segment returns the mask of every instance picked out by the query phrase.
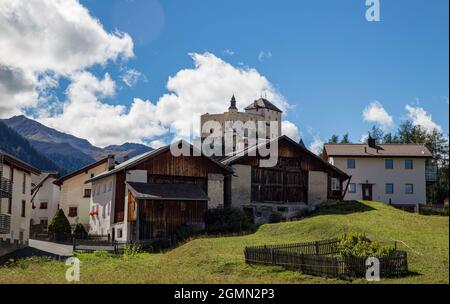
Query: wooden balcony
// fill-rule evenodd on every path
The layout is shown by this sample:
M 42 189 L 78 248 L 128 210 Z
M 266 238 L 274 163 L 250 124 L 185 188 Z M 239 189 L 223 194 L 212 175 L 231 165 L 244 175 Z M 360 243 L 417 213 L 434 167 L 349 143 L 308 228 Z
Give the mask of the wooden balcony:
M 437 176 L 438 170 L 436 165 L 426 165 L 425 172 L 425 176 L 426 182 L 427 184 L 431 184 L 437 182 Z

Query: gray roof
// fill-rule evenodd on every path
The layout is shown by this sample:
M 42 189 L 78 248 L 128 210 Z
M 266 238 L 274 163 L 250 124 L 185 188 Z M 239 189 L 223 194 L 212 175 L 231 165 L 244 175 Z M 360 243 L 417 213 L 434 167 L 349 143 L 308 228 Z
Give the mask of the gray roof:
M 162 200 L 209 200 L 206 194 L 197 184 L 156 184 L 133 182 L 127 182 L 127 184 L 134 197 L 137 199 Z
M 245 110 L 250 110 L 258 108 L 267 108 L 267 109 L 279 112 L 283 112 L 268 100 L 264 98 L 261 98 L 254 101 L 254 102 L 246 107 Z
M 424 145 L 420 144 L 381 144 L 376 146 L 376 148 L 373 148 L 366 144 L 325 144 L 324 147 L 327 156 L 347 156 L 370 157 L 432 157 L 431 153 Z
M 321 162 L 328 168 L 344 176 L 348 176 L 346 173 L 324 160 L 312 152 L 307 149 L 306 147 L 301 145 L 285 135 L 276 138 L 269 141 L 269 144 L 274 141 L 286 140 L 304 152 L 317 160 Z M 255 151 L 258 147 L 263 146 L 268 144 L 265 141 L 264 143 L 257 145 L 252 146 L 245 149 L 236 153 L 236 155 L 227 157 L 220 161 L 225 165 L 232 165 L 236 161 L 247 155 L 251 152 Z
M 107 177 L 124 170 L 127 170 L 131 168 L 152 157 L 154 157 L 169 150 L 170 150 L 170 145 L 166 145 L 157 149 L 138 155 L 126 161 L 116 165 L 114 169 L 107 171 L 105 171 L 94 177 L 84 182 L 87 183 Z M 232 171 L 231 169 L 219 162 L 209 157 L 202 155 L 222 168 L 230 172 Z M 183 141 L 178 141 L 179 143 Z M 194 147 L 190 144 L 194 149 Z

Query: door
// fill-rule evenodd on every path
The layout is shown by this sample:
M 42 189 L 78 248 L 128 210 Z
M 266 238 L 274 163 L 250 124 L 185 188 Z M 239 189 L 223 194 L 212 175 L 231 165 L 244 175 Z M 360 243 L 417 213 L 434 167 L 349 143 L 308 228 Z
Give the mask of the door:
M 363 200 L 372 200 L 372 185 L 370 184 L 363 184 L 362 186 Z

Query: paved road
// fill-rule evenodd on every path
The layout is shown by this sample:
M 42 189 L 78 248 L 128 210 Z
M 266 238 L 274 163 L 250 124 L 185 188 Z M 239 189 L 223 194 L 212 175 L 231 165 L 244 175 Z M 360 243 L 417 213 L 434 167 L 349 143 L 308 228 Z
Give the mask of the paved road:
M 74 255 L 73 254 L 73 247 L 70 245 L 66 245 L 49 242 L 30 239 L 29 242 L 29 247 L 41 251 L 46 252 L 53 255 L 65 257 Z

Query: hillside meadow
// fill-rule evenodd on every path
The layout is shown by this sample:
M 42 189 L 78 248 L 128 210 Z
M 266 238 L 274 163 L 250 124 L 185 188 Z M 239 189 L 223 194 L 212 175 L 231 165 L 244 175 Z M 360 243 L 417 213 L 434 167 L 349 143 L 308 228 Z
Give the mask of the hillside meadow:
M 277 267 L 248 265 L 244 263 L 243 250 L 245 246 L 311 241 L 331 238 L 341 233 L 353 231 L 364 232 L 370 239 L 385 242 L 392 242 L 396 239 L 399 249 L 408 251 L 408 262 L 411 275 L 399 278 L 382 279 L 379 283 L 449 283 L 449 217 L 426 216 L 409 213 L 394 208 L 381 203 L 362 201 L 343 203 L 341 206 L 319 210 L 315 215 L 302 220 L 263 225 L 254 234 L 234 237 L 206 237 L 194 239 L 168 252 L 155 254 L 149 253 L 139 253 L 131 255 L 114 255 L 103 252 L 85 253 L 75 254 L 81 261 L 81 283 L 272 283 L 291 283 L 295 284 L 310 283 L 367 283 L 365 279 L 346 280 L 305 275 Z M 67 268 L 63 262 L 41 258 L 28 258 L 0 266 L 0 283 L 59 283 L 66 284 L 65 275 Z

